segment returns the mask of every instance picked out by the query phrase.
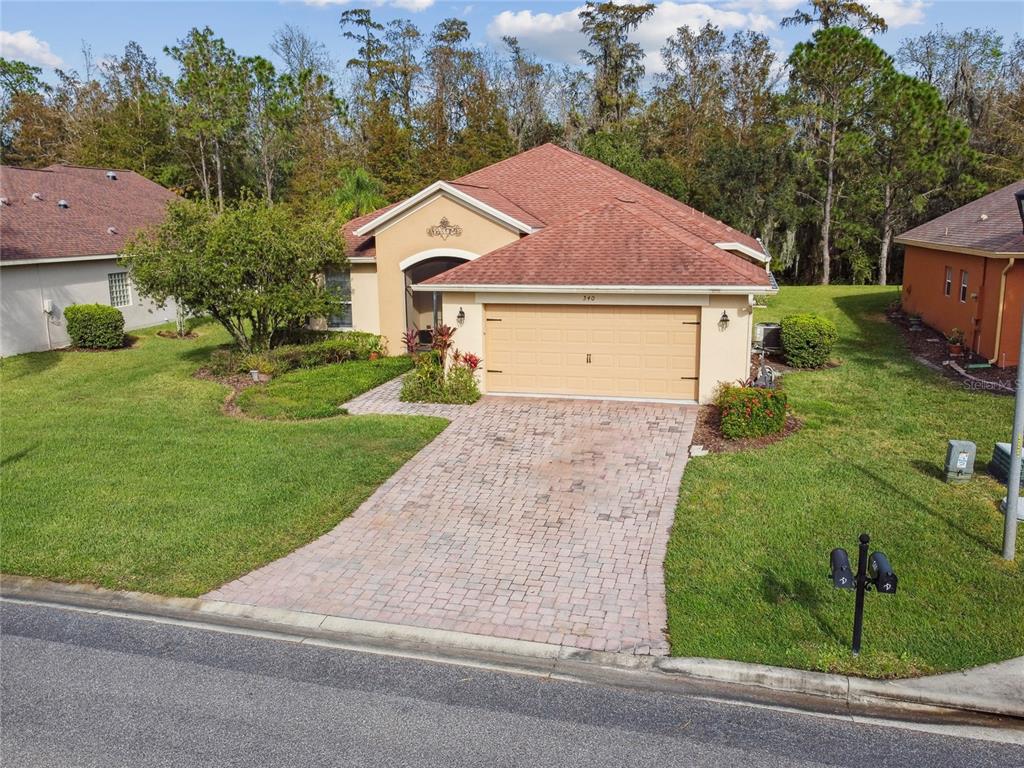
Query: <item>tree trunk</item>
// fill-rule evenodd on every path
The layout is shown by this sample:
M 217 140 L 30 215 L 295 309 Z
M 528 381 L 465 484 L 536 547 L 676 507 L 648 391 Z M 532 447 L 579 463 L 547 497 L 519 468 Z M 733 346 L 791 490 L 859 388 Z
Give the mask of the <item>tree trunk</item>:
M 203 190 L 205 201 L 208 205 L 211 200 L 211 193 L 208 172 L 206 164 L 205 147 L 205 143 L 200 135 L 199 142 L 201 172 L 201 183 Z
M 223 166 L 221 154 L 220 144 L 218 139 L 214 139 L 214 161 L 215 165 L 218 203 L 218 209 L 221 214 L 224 210 L 223 177 Z
M 835 184 L 834 175 L 834 168 L 837 137 L 837 130 L 834 117 L 833 119 L 830 132 L 827 168 L 827 177 L 826 190 L 823 208 L 823 217 L 821 239 L 822 273 L 821 284 L 828 285 L 830 281 L 830 241 L 834 188 Z
M 884 188 L 884 208 L 883 213 L 881 247 L 879 257 L 879 275 L 878 284 L 882 286 L 887 285 L 887 276 L 888 256 L 892 238 L 892 217 L 891 208 L 892 192 L 890 184 L 886 184 Z

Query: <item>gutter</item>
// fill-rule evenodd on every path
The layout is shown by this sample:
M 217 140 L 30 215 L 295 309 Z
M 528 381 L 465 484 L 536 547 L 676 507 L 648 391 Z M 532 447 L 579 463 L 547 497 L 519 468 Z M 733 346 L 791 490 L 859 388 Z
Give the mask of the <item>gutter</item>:
M 994 357 L 988 361 L 991 364 L 996 364 L 998 360 L 999 356 L 1003 324 L 1004 304 L 1006 281 L 1006 276 L 1015 263 L 1015 257 L 1010 257 L 1006 267 L 1001 271 L 999 295 L 996 325 L 996 331 L 994 349 Z
M 743 286 L 677 286 L 613 285 L 568 285 L 450 284 L 425 282 L 412 285 L 411 289 L 416 292 L 468 292 L 491 293 L 580 293 L 607 294 L 657 294 L 680 295 L 705 294 L 777 294 L 777 287 L 751 285 Z

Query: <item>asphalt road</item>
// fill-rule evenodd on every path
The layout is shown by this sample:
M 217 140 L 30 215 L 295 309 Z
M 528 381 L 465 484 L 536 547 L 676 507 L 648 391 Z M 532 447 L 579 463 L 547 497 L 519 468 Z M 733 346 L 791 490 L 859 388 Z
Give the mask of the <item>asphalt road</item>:
M 6 602 L 0 605 L 0 762 L 5 766 L 176 766 L 510 766 L 655 766 L 662 768 L 678 766 L 944 766 L 1024 766 L 1024 747 L 699 699 L 691 696 L 621 689 L 393 657 L 307 646 L 283 641 Z

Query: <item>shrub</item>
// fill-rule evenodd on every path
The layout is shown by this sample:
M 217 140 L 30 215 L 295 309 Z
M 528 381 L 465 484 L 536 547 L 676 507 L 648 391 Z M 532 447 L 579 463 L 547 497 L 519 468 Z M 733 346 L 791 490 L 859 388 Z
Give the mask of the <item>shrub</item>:
M 780 432 L 785 427 L 787 404 L 787 397 L 781 390 L 760 388 L 727 386 L 720 391 L 716 400 L 720 411 L 720 428 L 723 435 L 729 439 L 759 437 Z
M 371 355 L 384 356 L 387 352 L 383 337 L 371 333 L 356 331 L 350 331 L 336 334 L 327 339 L 299 347 L 302 352 L 298 363 L 299 367 L 308 368 L 356 359 L 365 360 L 370 359 Z M 280 348 L 273 352 L 279 352 Z
M 476 379 L 475 372 L 481 361 L 474 355 L 462 355 L 452 348 L 452 338 L 456 330 L 442 325 L 435 333 L 435 344 L 432 350 L 418 356 L 415 369 L 405 377 L 400 394 L 401 401 L 453 404 L 470 404 L 477 401 L 481 395 Z
M 96 349 L 112 349 L 124 346 L 124 317 L 118 309 L 110 306 L 98 304 L 81 304 L 67 307 L 64 311 L 68 333 L 76 347 Z
M 832 350 L 838 338 L 838 332 L 835 325 L 829 319 L 813 314 L 798 314 L 785 317 L 781 323 L 781 339 L 787 362 L 795 368 L 821 368 L 827 364 Z
M 321 339 L 304 344 L 291 344 L 279 346 L 265 352 L 246 354 L 230 349 L 215 350 L 210 357 L 208 368 L 213 375 L 222 376 L 255 370 L 268 375 L 279 375 L 297 368 L 314 368 L 356 359 L 365 360 L 376 359 L 386 354 L 386 344 L 383 337 L 370 333 L 354 332 L 334 333 L 327 337 L 308 336 Z
M 255 370 L 262 374 L 270 376 L 277 376 L 288 372 L 293 366 L 269 352 L 243 354 L 238 358 L 237 371 L 241 373 Z

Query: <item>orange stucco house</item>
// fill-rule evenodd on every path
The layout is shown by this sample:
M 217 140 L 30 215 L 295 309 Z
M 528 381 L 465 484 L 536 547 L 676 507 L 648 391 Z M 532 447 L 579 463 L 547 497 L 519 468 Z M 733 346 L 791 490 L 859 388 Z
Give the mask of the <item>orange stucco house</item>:
M 1024 296 L 1024 182 L 1020 180 L 900 235 L 895 241 L 905 246 L 902 308 L 909 313 L 919 315 L 926 324 L 948 335 L 956 327 L 964 332 L 964 346 L 997 367 L 1017 366 Z

